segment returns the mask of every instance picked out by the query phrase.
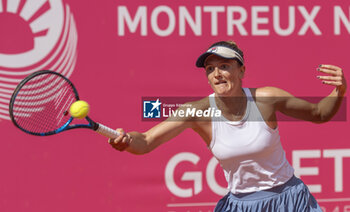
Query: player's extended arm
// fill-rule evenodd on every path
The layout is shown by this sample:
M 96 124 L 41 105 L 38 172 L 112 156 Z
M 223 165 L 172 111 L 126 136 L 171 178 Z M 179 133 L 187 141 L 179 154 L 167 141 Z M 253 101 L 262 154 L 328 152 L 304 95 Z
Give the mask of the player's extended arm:
M 146 132 L 145 133 L 133 132 L 128 133 L 131 137 L 131 141 L 129 146 L 126 150 L 131 153 L 138 154 L 142 154 L 147 153 L 151 151 L 163 143 L 170 140 L 178 135 L 187 128 L 191 127 L 189 126 L 190 122 L 182 121 L 173 121 L 167 120 L 155 126 Z
M 281 89 L 273 88 L 273 96 L 276 96 L 276 109 L 285 114 L 292 117 L 300 119 L 317 123 L 321 123 L 329 121 L 336 113 L 340 106 L 346 91 L 347 86 L 345 78 L 342 69 L 336 66 L 330 65 L 321 65 L 317 70 L 322 73 L 329 74 L 326 76 L 317 76 L 318 79 L 322 80 L 322 83 L 337 87 L 326 97 L 322 99 L 319 103 L 315 104 L 309 102 L 293 96 L 289 93 Z
M 143 133 L 137 132 L 130 132 L 126 133 L 121 129 L 117 129 L 121 135 L 112 141 L 110 138 L 109 142 L 114 148 L 120 151 L 126 150 L 127 151 L 134 154 L 143 154 L 147 153 L 151 151 L 163 143 L 170 140 L 178 135 L 187 128 L 191 128 L 193 123 L 185 118 L 180 120 L 175 118 L 170 117 L 167 120 L 160 123 Z

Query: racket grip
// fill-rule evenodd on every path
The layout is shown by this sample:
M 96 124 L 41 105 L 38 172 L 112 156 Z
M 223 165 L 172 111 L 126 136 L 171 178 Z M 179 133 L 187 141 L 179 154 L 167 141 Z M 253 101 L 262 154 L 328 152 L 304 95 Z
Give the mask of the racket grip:
M 98 128 L 96 129 L 96 133 L 97 132 L 102 135 L 112 139 L 118 137 L 120 134 L 116 131 L 110 128 L 99 123 L 98 124 Z

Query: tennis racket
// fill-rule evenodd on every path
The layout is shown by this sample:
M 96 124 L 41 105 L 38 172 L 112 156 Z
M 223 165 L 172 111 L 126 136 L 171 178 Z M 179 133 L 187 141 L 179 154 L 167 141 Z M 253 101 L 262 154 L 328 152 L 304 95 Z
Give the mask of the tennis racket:
M 88 122 L 85 124 L 73 124 L 73 117 L 69 115 L 69 109 L 72 103 L 80 99 L 77 91 L 72 82 L 67 78 L 59 73 L 47 70 L 42 70 L 31 74 L 21 81 L 14 91 L 11 98 L 9 106 L 9 111 L 11 119 L 15 126 L 21 130 L 29 134 L 39 136 L 44 136 L 53 135 L 65 131 L 78 128 L 83 128 L 92 129 L 100 134 L 112 139 L 118 137 L 119 133 L 112 129 L 94 121 L 87 116 L 84 119 Z

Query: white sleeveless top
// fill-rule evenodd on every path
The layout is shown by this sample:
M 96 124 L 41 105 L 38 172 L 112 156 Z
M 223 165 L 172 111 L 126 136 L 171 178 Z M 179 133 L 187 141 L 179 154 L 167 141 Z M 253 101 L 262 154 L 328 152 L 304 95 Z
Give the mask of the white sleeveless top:
M 212 139 L 209 147 L 214 155 L 218 160 L 224 171 L 225 176 L 228 183 L 228 190 L 234 194 L 251 192 L 268 189 L 285 183 L 294 175 L 294 169 L 288 162 L 281 144 L 278 129 L 271 129 L 265 122 L 253 98 L 249 88 L 243 88 L 247 98 L 247 105 L 244 117 L 239 121 L 230 121 L 223 117 L 212 118 Z M 209 95 L 210 107 L 218 109 L 214 98 L 215 94 Z

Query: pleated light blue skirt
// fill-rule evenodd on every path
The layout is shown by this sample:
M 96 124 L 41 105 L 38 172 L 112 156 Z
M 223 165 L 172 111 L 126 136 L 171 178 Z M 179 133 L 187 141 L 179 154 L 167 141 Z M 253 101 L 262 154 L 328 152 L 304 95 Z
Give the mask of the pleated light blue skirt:
M 307 187 L 299 178 L 294 176 L 284 184 L 270 189 L 256 192 L 240 194 L 236 194 L 229 193 L 220 200 L 215 208 L 214 212 L 322 212 L 320 207 L 313 196 L 312 196 Z

